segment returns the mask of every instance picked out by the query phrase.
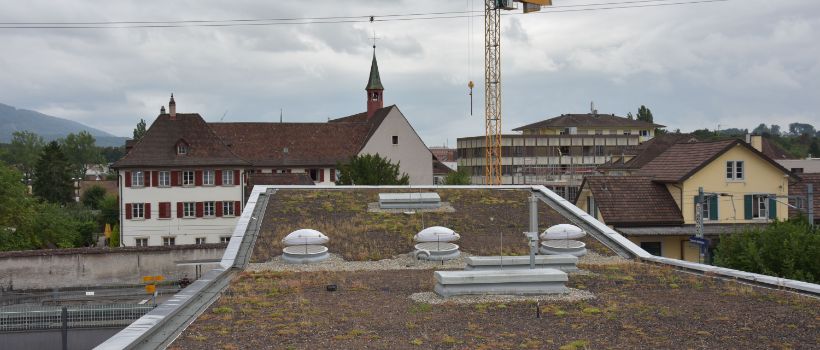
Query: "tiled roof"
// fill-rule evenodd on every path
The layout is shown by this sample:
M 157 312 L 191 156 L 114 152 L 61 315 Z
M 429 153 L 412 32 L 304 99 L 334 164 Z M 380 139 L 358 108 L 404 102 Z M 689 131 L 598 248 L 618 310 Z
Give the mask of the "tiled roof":
M 627 118 L 616 116 L 613 114 L 566 114 L 513 129 L 513 131 L 521 131 L 529 129 L 551 128 L 558 127 L 625 127 L 644 128 L 648 129 L 664 127 L 663 125 L 649 123 L 637 120 L 631 120 Z
M 813 184 L 813 196 L 815 223 L 820 223 L 820 173 L 804 173 L 799 174 L 800 180 L 789 185 L 789 196 L 806 196 L 807 192 L 807 184 Z M 792 217 L 799 215 L 797 210 L 789 206 L 789 216 Z M 805 209 L 807 202 L 805 199 L 802 201 Z M 794 204 L 793 199 L 788 202 Z M 805 212 L 801 213 L 806 216 Z
M 769 157 L 773 159 L 789 159 L 794 158 L 788 154 L 783 148 L 776 144 L 766 137 L 762 137 L 762 153 L 766 154 Z
M 252 187 L 256 185 L 315 185 L 307 173 L 287 173 L 283 174 L 263 173 L 253 173 L 249 175 L 248 182 L 249 187 Z
M 644 142 L 633 149 L 633 158 L 626 162 L 618 161 L 605 163 L 597 168 L 601 170 L 628 169 L 639 169 L 667 150 L 673 145 L 677 143 L 684 143 L 698 140 L 691 134 L 662 134 Z
M 232 152 L 208 126 L 199 114 L 176 113 L 175 121 L 171 119 L 169 114 L 160 114 L 144 135 L 125 156 L 113 164 L 113 168 L 135 167 L 142 166 L 162 167 L 193 166 L 202 164 L 236 166 L 244 166 L 249 164 Z M 181 140 L 189 146 L 187 154 L 177 155 L 177 145 Z
M 665 185 L 654 182 L 651 177 L 643 176 L 586 176 L 581 189 L 588 188 L 591 192 L 605 223 L 609 225 L 626 227 L 678 225 L 684 224 L 681 212 Z

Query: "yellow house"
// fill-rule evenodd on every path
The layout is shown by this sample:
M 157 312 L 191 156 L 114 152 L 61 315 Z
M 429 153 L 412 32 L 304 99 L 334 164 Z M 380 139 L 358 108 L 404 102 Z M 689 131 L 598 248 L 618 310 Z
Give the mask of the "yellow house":
M 710 249 L 714 247 L 721 234 L 729 234 L 750 225 L 759 225 L 788 218 L 787 196 L 789 183 L 793 176 L 789 171 L 747 143 L 740 140 L 724 140 L 709 142 L 692 142 L 675 144 L 643 166 L 632 176 L 590 176 L 585 179 L 576 203 L 581 208 L 592 213 L 601 221 L 617 230 L 652 254 L 698 262 L 700 258 L 699 246 L 689 242 L 689 238 L 696 234 L 696 206 L 700 188 L 704 193 L 704 204 L 702 210 L 705 237 L 710 241 Z

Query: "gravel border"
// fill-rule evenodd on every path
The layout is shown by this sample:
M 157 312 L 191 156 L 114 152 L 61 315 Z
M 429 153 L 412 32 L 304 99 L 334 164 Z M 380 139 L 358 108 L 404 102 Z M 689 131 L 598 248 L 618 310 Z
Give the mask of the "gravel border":
M 417 302 L 437 305 L 449 303 L 460 304 L 492 303 L 507 302 L 520 302 L 533 301 L 556 302 L 576 302 L 584 300 L 588 300 L 597 298 L 594 294 L 588 291 L 573 288 L 569 288 L 569 293 L 527 296 L 505 295 L 471 295 L 455 296 L 447 298 L 442 297 L 433 292 L 423 292 L 411 294 L 409 298 Z

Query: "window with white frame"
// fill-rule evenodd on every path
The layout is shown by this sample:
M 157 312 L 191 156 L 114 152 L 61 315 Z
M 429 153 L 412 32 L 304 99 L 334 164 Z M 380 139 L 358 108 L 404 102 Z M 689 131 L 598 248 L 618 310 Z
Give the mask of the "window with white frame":
M 231 170 L 222 170 L 222 185 L 234 185 L 234 172 Z
M 174 246 L 175 244 L 175 237 L 162 237 L 164 247 L 165 246 Z
M 235 216 L 235 211 L 234 202 L 232 201 L 226 201 L 222 202 L 222 215 L 225 216 Z
M 143 247 L 148 246 L 148 238 L 136 238 L 135 241 L 135 245 L 138 247 Z
M 144 203 L 133 203 L 132 206 L 132 218 L 135 219 L 144 219 L 145 217 L 145 207 Z
M 211 201 L 205 201 L 207 202 L 203 202 L 203 215 L 206 217 L 214 217 L 215 215 L 215 202 Z
M 142 171 L 135 171 L 131 173 L 131 186 L 134 187 L 143 187 L 144 185 L 144 172 Z
M 640 130 L 640 136 L 644 137 L 648 137 L 649 135 L 649 130 Z
M 188 145 L 183 142 L 179 142 L 177 146 L 177 154 L 180 155 L 184 155 L 188 153 Z
M 159 171 L 158 178 L 158 186 L 161 187 L 170 187 L 171 184 L 171 180 L 170 171 Z
M 182 184 L 184 186 L 194 186 L 195 184 L 195 172 L 193 171 L 183 171 L 183 175 Z
M 743 180 L 745 175 L 744 168 L 744 161 L 726 161 L 726 180 Z
M 768 214 L 769 210 L 768 205 L 768 195 L 759 195 L 752 195 L 752 219 L 764 219 L 768 218 Z
M 195 212 L 195 203 L 193 202 L 184 202 L 183 205 L 183 217 L 186 218 L 191 218 L 195 217 L 196 213 Z
M 204 237 L 198 237 L 196 238 L 195 239 L 195 244 L 199 245 L 206 244 L 206 238 Z
M 202 173 L 203 179 L 202 183 L 206 186 L 213 186 L 215 180 L 214 176 L 214 171 L 212 170 L 204 170 Z
M 229 236 L 221 236 L 220 239 L 220 243 L 229 243 L 231 237 Z

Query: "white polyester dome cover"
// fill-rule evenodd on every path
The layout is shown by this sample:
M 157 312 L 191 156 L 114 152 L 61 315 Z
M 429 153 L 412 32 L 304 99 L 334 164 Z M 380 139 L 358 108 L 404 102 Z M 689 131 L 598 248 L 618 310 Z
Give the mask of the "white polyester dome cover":
M 568 224 L 559 224 L 550 227 L 544 231 L 540 237 L 545 240 L 561 239 L 562 240 L 573 239 L 577 239 L 585 236 L 586 234 L 582 229 L 576 226 Z
M 424 229 L 414 236 L 414 240 L 417 242 L 451 242 L 460 239 L 460 235 L 451 229 L 445 227 L 439 226 L 433 226 Z
M 301 229 L 292 232 L 285 237 L 282 242 L 285 246 L 304 245 L 319 245 L 327 243 L 330 240 L 327 236 L 316 230 L 310 229 Z

